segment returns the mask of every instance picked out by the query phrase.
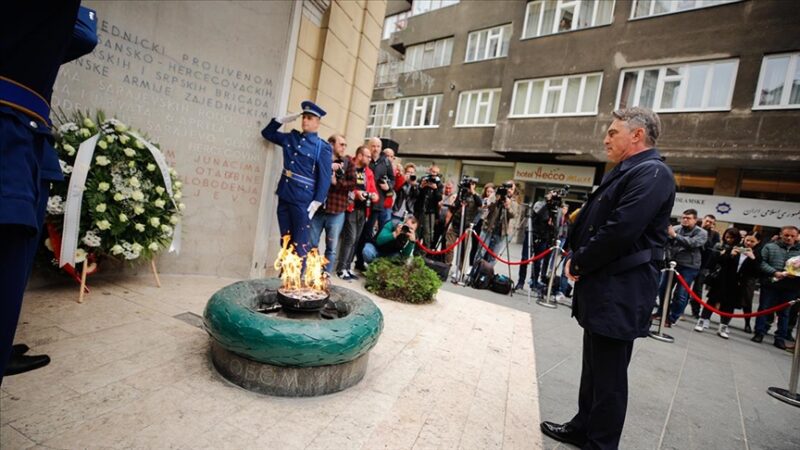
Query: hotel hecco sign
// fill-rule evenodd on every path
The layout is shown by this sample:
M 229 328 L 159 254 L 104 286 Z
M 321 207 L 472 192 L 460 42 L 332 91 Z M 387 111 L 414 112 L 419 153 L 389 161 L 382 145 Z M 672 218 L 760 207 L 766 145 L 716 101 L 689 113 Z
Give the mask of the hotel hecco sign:
M 552 184 L 590 187 L 594 184 L 595 168 L 583 166 L 568 166 L 530 163 L 517 163 L 515 166 L 514 179 L 519 181 L 532 182 L 543 184 Z

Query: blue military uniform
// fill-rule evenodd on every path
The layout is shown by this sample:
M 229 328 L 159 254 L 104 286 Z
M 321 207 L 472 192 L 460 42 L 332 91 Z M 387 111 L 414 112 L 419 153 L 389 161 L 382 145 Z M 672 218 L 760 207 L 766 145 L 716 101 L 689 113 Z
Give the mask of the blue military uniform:
M 308 208 L 312 202 L 324 203 L 331 183 L 332 147 L 316 133 L 306 133 L 293 130 L 288 133 L 278 132 L 281 123 L 274 119 L 261 131 L 264 138 L 282 147 L 283 151 L 283 167 L 276 193 L 279 198 L 277 213 L 281 236 L 290 235 L 299 255 L 303 257 L 310 248 L 309 239 L 310 222 Z M 301 104 L 304 114 L 313 114 L 321 118 L 326 112 L 308 100 Z
M 5 2 L 0 7 L 0 382 L 10 355 L 24 291 L 29 276 L 43 223 L 50 182 L 62 179 L 58 158 L 54 150 L 49 118 L 52 90 L 60 65 L 92 51 L 97 44 L 95 12 L 81 7 L 79 0 L 64 0 L 57 2 L 19 1 Z

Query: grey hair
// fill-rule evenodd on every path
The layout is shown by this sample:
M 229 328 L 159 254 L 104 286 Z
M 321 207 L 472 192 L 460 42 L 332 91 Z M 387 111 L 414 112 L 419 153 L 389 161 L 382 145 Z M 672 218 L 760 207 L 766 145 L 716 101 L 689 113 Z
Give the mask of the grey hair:
M 657 140 L 661 133 L 661 122 L 659 116 L 650 109 L 641 107 L 633 107 L 629 108 L 619 109 L 612 112 L 612 116 L 616 119 L 627 123 L 629 129 L 642 128 L 645 130 L 646 144 L 651 145 L 655 145 Z

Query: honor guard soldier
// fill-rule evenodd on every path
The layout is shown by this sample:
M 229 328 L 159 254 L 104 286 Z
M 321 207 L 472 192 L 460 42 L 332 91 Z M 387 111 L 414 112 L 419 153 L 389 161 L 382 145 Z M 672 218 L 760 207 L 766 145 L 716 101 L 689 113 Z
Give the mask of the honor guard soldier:
M 303 101 L 301 105 L 301 113 L 273 119 L 262 132 L 263 138 L 283 147 L 283 168 L 276 193 L 279 198 L 277 213 L 281 237 L 289 234 L 297 252 L 302 257 L 310 250 L 309 243 L 310 220 L 325 200 L 331 183 L 332 167 L 332 147 L 318 135 L 320 120 L 327 112 L 310 101 Z M 281 125 L 295 120 L 302 115 L 302 132 L 293 130 L 287 134 L 278 131 Z
M 49 363 L 49 357 L 23 355 L 29 348 L 22 343 L 12 347 L 24 292 L 43 225 L 50 182 L 63 179 L 50 130 L 50 99 L 60 65 L 91 52 L 97 44 L 95 11 L 80 7 L 80 0 L 64 0 L 56 2 L 24 1 L 3 2 L 0 8 L 0 384 L 4 375 L 12 375 L 41 367 Z

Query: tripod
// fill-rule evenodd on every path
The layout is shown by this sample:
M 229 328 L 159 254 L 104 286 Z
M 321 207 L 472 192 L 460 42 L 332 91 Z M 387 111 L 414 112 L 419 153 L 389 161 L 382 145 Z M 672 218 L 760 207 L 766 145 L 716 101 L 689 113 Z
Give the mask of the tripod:
M 556 272 L 561 262 L 562 250 L 561 245 L 561 241 L 558 237 L 559 225 L 562 218 L 560 213 L 553 214 L 551 210 L 551 217 L 554 217 L 552 238 L 549 247 L 547 247 L 556 253 L 549 259 L 546 270 L 548 270 L 548 281 L 546 293 L 541 299 L 537 300 L 537 304 L 549 308 L 557 308 L 558 302 L 552 299 L 552 290 Z
M 492 228 L 490 233 L 486 235 L 490 237 L 489 242 L 485 243 L 490 249 L 495 245 L 495 236 L 502 234 L 502 228 L 504 223 L 507 223 L 507 211 L 504 204 L 505 198 L 499 200 L 495 203 L 499 209 L 498 217 Z M 485 259 L 488 252 L 485 248 L 483 251 L 476 253 L 475 259 L 472 263 L 472 267 L 466 283 L 471 285 L 477 276 L 477 272 L 479 269 L 478 261 Z M 510 259 L 509 238 L 507 232 L 504 237 L 505 241 L 505 254 L 507 259 Z M 511 281 L 511 269 L 510 265 L 507 265 L 508 271 L 508 277 Z M 509 295 L 513 295 L 514 289 L 513 288 L 509 291 Z

